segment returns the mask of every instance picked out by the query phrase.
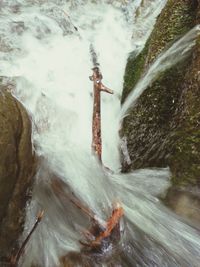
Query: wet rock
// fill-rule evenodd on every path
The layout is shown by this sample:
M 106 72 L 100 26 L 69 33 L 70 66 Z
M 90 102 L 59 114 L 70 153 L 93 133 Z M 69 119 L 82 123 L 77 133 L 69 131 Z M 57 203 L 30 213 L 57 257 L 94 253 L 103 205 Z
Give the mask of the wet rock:
M 156 81 L 148 87 L 140 97 L 134 107 L 130 109 L 129 116 L 124 119 L 122 134 L 127 140 L 127 148 L 130 156 L 131 164 L 123 163 L 123 171 L 126 172 L 134 169 L 148 167 L 164 167 L 169 166 L 172 173 L 172 185 L 178 188 L 186 188 L 189 186 L 200 187 L 200 114 L 199 110 L 200 102 L 200 38 L 197 43 L 192 52 L 188 57 L 160 75 Z M 129 58 L 126 70 L 122 103 L 132 89 L 148 67 L 158 56 L 161 52 L 172 45 L 182 35 L 199 23 L 200 5 L 199 1 L 181 0 L 176 1 L 168 0 L 166 6 L 161 13 L 157 21 L 154 29 L 141 54 L 136 57 Z M 180 213 L 184 214 L 183 210 L 179 208 Z
M 90 264 L 92 264 L 90 260 L 90 259 L 85 258 L 81 253 L 75 252 L 71 252 L 66 255 L 67 256 L 62 257 L 61 262 L 61 263 L 60 267 L 70 267 L 79 266 L 88 267 L 93 266 Z
M 28 115 L 25 109 L 6 89 L 6 88 L 0 85 L 0 204 L 0 262 L 9 261 L 11 254 L 15 252 L 18 247 L 18 240 L 23 230 L 24 219 L 25 215 L 25 207 L 29 197 L 30 189 L 32 184 L 35 167 L 34 153 L 32 149 L 31 134 L 31 123 Z
M 165 203 L 174 210 L 177 214 L 182 216 L 191 221 L 198 227 L 199 227 L 200 221 L 200 197 L 199 190 L 195 190 L 195 188 L 190 188 L 192 189 L 186 191 L 183 189 L 182 191 L 180 188 L 176 188 L 174 187 L 169 189 L 167 196 L 165 200 Z
M 58 267 L 80 267 L 78 266 L 85 267 L 97 267 L 104 266 L 104 264 L 108 267 L 120 267 L 125 266 L 123 267 L 128 267 L 127 263 L 125 258 L 123 258 L 123 254 L 121 250 L 120 252 L 119 250 L 118 255 L 114 255 L 107 263 L 106 261 L 103 265 L 101 262 L 96 261 L 95 257 L 93 256 L 92 258 L 88 253 L 88 255 L 83 253 L 75 252 L 71 252 L 66 255 L 67 256 L 62 257 L 61 261 L 61 265 Z M 133 260 L 132 263 L 132 267 L 133 267 L 137 266 L 134 264 L 133 266 Z M 122 264 L 123 262 L 123 266 Z
M 161 52 L 168 47 L 177 39 L 198 23 L 198 15 L 199 9 L 197 0 L 178 0 L 176 1 L 172 0 L 168 0 L 166 6 L 163 10 L 158 18 L 154 29 L 146 43 L 145 47 L 141 53 L 136 57 L 134 55 L 130 55 L 127 64 L 124 79 L 124 88 L 122 96 L 122 103 L 136 84 L 139 79 L 142 75 L 149 64 L 152 63 Z

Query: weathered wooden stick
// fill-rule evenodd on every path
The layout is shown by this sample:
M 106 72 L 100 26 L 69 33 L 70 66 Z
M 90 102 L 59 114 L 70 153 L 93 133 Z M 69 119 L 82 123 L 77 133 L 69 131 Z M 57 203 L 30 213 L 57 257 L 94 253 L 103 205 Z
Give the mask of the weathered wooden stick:
M 43 215 L 44 215 L 44 211 L 40 211 L 37 216 L 37 219 L 30 232 L 26 238 L 23 242 L 19 250 L 15 256 L 11 258 L 11 266 L 13 267 L 17 267 L 18 265 L 19 260 L 23 253 L 27 244 L 31 237 L 33 233 L 36 229 L 38 225 L 42 219 Z
M 92 129 L 92 150 L 97 156 L 100 162 L 102 162 L 102 148 L 101 129 L 101 101 L 100 97 L 102 91 L 113 95 L 113 91 L 105 86 L 102 82 L 103 77 L 99 69 L 97 66 L 92 69 L 93 70 L 93 74 L 94 75 L 90 76 L 90 80 L 93 81 L 93 95 L 94 99 L 93 106 L 93 110 Z
M 114 230 L 116 235 L 120 236 L 120 221 L 124 214 L 124 211 L 120 203 L 116 203 L 115 207 L 113 208 L 112 213 L 108 220 L 104 223 L 106 224 L 102 226 L 101 224 L 93 224 L 90 230 L 85 231 L 84 235 L 86 239 L 86 243 L 85 241 L 80 241 L 80 243 L 84 246 L 92 248 L 97 247 L 101 247 L 102 243 L 103 240 L 107 239 L 107 242 L 111 242 L 107 238 L 112 236 Z
M 62 201 L 64 200 L 69 201 L 72 203 L 84 213 L 89 217 L 94 220 L 95 218 L 95 213 L 81 202 L 73 193 L 66 193 L 65 189 L 68 189 L 67 184 L 62 181 L 61 179 L 55 178 L 54 178 L 51 183 L 51 186 L 54 192 L 58 198 Z

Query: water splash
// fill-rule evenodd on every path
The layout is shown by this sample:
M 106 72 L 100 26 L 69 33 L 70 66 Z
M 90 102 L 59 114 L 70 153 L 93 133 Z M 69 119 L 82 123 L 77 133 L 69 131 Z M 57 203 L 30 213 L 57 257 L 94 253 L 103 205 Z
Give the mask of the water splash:
M 121 110 L 121 117 L 125 116 L 129 108 L 133 106 L 139 97 L 149 85 L 153 83 L 158 77 L 160 74 L 188 56 L 194 46 L 195 46 L 197 38 L 200 34 L 200 25 L 197 25 L 179 40 L 172 45 L 168 50 L 161 54 L 149 68 L 145 74 L 138 82 L 135 87 L 127 98 Z
M 164 6 L 166 1 L 161 0 L 143 1 L 139 0 L 131 1 L 90 1 L 76 0 L 72 1 L 40 0 L 36 1 L 28 0 L 5 0 L 0 3 L 1 12 L 0 23 L 1 42 L 0 47 L 0 75 L 4 77 L 4 82 L 10 84 L 12 92 L 26 107 L 31 114 L 34 126 L 33 138 L 37 154 L 40 159 L 40 168 L 37 174 L 32 203 L 27 208 L 27 220 L 24 236 L 33 224 L 34 216 L 39 208 L 45 209 L 45 217 L 29 243 L 23 261 L 23 266 L 30 267 L 32 262 L 45 267 L 59 266 L 59 258 L 72 250 L 80 250 L 80 232 L 89 225 L 89 220 L 68 201 L 61 202 L 53 192 L 50 183 L 54 176 L 59 176 L 69 187 L 66 192 L 72 191 L 100 217 L 103 221 L 109 216 L 113 200 L 121 200 L 126 213 L 123 238 L 118 251 L 117 264 L 123 266 L 177 266 L 188 266 L 197 267 L 199 257 L 196 253 L 200 248 L 200 242 L 194 229 L 181 222 L 179 218 L 162 206 L 157 197 L 168 187 L 170 174 L 168 169 L 142 170 L 129 175 L 113 174 L 107 175 L 91 154 L 92 85 L 88 78 L 91 73 L 92 64 L 89 48 L 92 42 L 98 57 L 104 77 L 104 82 L 115 91 L 115 96 L 102 96 L 103 146 L 103 162 L 117 173 L 120 168 L 120 164 L 118 148 L 119 140 L 118 134 L 120 107 L 120 96 L 123 84 L 123 76 L 126 63 L 129 52 L 133 50 L 137 53 L 142 49 L 153 27 L 156 17 Z M 102 262 L 101 266 L 110 266 L 106 262 Z

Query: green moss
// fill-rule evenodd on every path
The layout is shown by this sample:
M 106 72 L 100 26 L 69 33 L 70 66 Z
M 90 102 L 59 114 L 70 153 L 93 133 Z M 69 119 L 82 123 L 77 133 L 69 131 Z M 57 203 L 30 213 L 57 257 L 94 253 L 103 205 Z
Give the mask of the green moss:
M 200 102 L 200 94 L 198 78 L 197 74 L 200 67 L 200 59 L 198 65 L 197 54 L 195 50 L 191 56 L 175 66 L 161 74 L 159 78 L 145 91 L 139 99 L 136 105 L 130 112 L 129 116 L 125 118 L 123 126 L 124 134 L 127 138 L 129 152 L 132 162 L 130 168 L 134 169 L 146 167 L 164 167 L 169 166 L 173 174 L 172 183 L 177 186 L 186 186 L 187 184 L 200 185 L 200 114 L 199 110 Z M 126 172 L 128 170 L 126 165 Z
M 200 102 L 200 82 L 198 77 L 198 73 L 200 68 L 200 47 L 198 43 L 197 44 L 195 50 L 194 49 L 192 64 L 191 64 L 186 76 L 183 81 L 184 86 L 184 90 L 179 105 L 177 109 L 177 113 L 180 114 L 178 122 L 179 124 L 178 130 L 176 132 L 173 137 L 174 148 L 172 153 L 170 162 L 173 175 L 172 180 L 173 184 L 182 186 L 188 184 L 196 185 L 200 185 L 200 114 L 199 110 Z
M 199 110 L 200 102 L 200 82 L 199 78 L 200 60 L 200 37 L 192 53 L 188 58 L 160 75 L 155 82 L 145 90 L 134 106 L 129 112 L 129 116 L 125 118 L 123 126 L 123 133 L 127 139 L 128 150 L 132 163 L 128 168 L 125 163 L 123 171 L 127 171 L 133 169 L 148 167 L 159 167 L 170 166 L 172 173 L 172 183 L 177 186 L 185 186 L 189 184 L 196 185 L 200 185 L 200 114 Z M 155 27 L 142 53 L 134 59 L 129 59 L 125 75 L 125 89 L 123 101 L 128 92 L 134 87 L 138 80 L 151 62 L 155 60 L 161 52 L 172 44 L 178 38 L 194 26 L 196 19 L 197 5 L 197 1 L 175 1 L 169 0 L 166 6 L 159 17 Z
M 123 133 L 127 138 L 129 153 L 132 161 L 131 168 L 152 167 L 152 166 L 165 167 L 168 165 L 168 161 L 169 151 L 172 151 L 173 142 L 166 133 L 169 133 L 172 126 L 172 118 L 175 112 L 183 89 L 179 86 L 183 79 L 188 65 L 190 64 L 190 60 L 184 60 L 179 66 L 175 66 L 161 74 L 159 78 L 148 88 L 146 90 L 139 99 L 134 108 L 129 112 L 129 116 L 124 119 L 123 126 Z
M 124 78 L 124 86 L 121 103 L 123 103 L 128 95 L 135 86 L 138 81 L 141 77 L 144 71 L 150 63 L 152 63 L 160 53 L 174 42 L 178 38 L 185 33 L 194 26 L 195 22 L 194 21 L 195 15 L 197 11 L 195 3 L 192 3 L 191 0 L 179 0 L 175 1 L 173 0 L 169 0 L 157 20 L 156 26 L 153 31 L 148 40 L 143 50 L 140 54 L 135 57 L 132 55 L 129 57 L 126 68 Z
M 148 42 L 145 47 L 141 53 L 137 56 L 136 57 L 132 55 L 129 58 L 127 62 L 124 78 L 124 82 L 123 91 L 121 102 L 123 103 L 128 94 L 129 94 L 136 84 L 140 78 L 142 74 L 145 61 L 145 58 L 147 54 L 148 48 Z
M 155 60 L 156 57 L 168 46 L 178 38 L 185 33 L 194 26 L 195 22 L 194 21 L 196 11 L 196 7 L 195 3 L 191 3 L 194 1 L 188 0 L 178 0 L 176 1 L 172 0 L 168 0 L 166 6 L 161 13 L 159 17 L 155 28 L 154 29 L 150 38 L 151 40 L 149 48 L 149 53 L 147 58 L 147 62 L 150 63 Z

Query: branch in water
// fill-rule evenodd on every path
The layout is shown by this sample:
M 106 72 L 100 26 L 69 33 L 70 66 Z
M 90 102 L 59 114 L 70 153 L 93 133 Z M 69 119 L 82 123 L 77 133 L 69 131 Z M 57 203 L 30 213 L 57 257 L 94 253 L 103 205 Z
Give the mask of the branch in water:
M 22 244 L 19 250 L 16 255 L 11 258 L 11 266 L 13 267 L 17 267 L 18 265 L 19 260 L 22 255 L 24 252 L 26 246 L 32 235 L 36 229 L 38 225 L 41 221 L 44 214 L 44 211 L 40 211 L 37 216 L 37 219 L 33 227 L 32 228 L 32 229 Z
M 95 213 L 85 205 L 84 206 L 83 202 L 78 199 L 78 197 L 76 197 L 74 193 L 69 193 L 67 194 L 66 192 L 68 188 L 67 184 L 60 179 L 58 178 L 54 178 L 51 183 L 51 186 L 53 190 L 56 195 L 60 200 L 61 202 L 64 200 L 69 201 L 79 209 L 90 218 L 93 220 L 95 219 Z
M 101 94 L 99 94 L 103 91 L 113 95 L 113 91 L 105 86 L 102 82 L 103 77 L 100 71 L 99 67 L 95 67 L 91 70 L 93 70 L 93 75 L 89 77 L 92 82 L 93 80 L 93 95 L 94 99 L 93 104 L 93 112 L 92 131 L 92 149 L 97 156 L 100 162 L 102 162 L 102 148 L 101 129 L 101 100 L 100 98 Z
M 92 248 L 94 247 L 101 246 L 103 241 L 104 240 L 112 235 L 114 229 L 115 230 L 116 230 L 118 235 L 120 221 L 124 214 L 124 211 L 120 203 L 117 202 L 114 206 L 112 213 L 112 214 L 108 219 L 107 221 L 102 220 L 88 207 L 72 193 L 68 193 L 65 191 L 68 191 L 68 186 L 62 180 L 58 178 L 54 178 L 52 181 L 51 185 L 54 192 L 60 200 L 61 202 L 67 200 L 65 201 L 69 201 L 79 209 L 80 209 L 80 211 L 91 219 L 91 227 L 89 230 L 85 230 L 81 233 L 85 236 L 83 237 L 87 240 L 85 242 L 81 240 L 80 242 L 83 246 Z
M 117 202 L 115 205 L 115 207 L 113 209 L 112 214 L 108 220 L 107 219 L 106 224 L 107 225 L 103 226 L 99 224 L 93 224 L 91 229 L 88 231 L 83 232 L 86 239 L 86 242 L 80 241 L 80 243 L 84 246 L 92 248 L 97 247 L 101 247 L 104 240 L 105 240 L 112 235 L 113 231 L 116 230 L 118 236 L 120 236 L 119 231 L 120 233 L 120 226 L 119 228 L 121 218 L 123 217 L 124 213 L 124 211 L 121 205 Z M 111 241 L 106 240 L 109 242 Z

